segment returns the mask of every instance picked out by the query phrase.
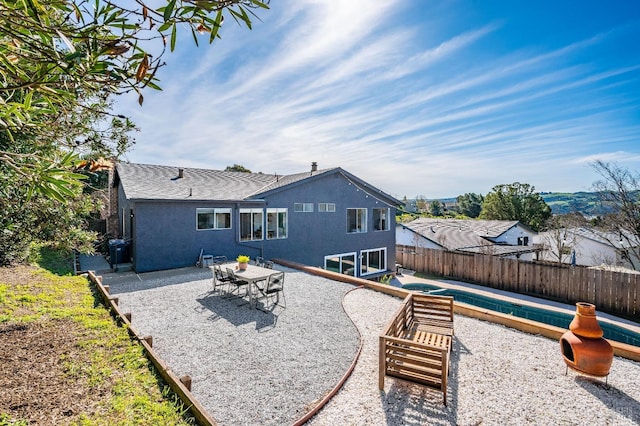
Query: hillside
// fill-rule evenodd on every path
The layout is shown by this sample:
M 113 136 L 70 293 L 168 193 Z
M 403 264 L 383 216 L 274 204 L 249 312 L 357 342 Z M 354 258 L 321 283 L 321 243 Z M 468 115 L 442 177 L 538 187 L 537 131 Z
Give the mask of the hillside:
M 599 202 L 598 195 L 592 192 L 561 193 L 559 192 L 544 192 L 539 194 L 551 208 L 554 214 L 563 214 L 579 212 L 586 216 L 594 216 L 608 214 L 610 210 L 602 207 Z
M 573 193 L 553 192 L 541 192 L 540 195 L 545 202 L 551 207 L 553 214 L 565 214 L 579 212 L 587 217 L 600 215 L 601 216 L 611 212 L 609 209 L 604 208 L 600 204 L 597 193 L 593 192 L 577 192 Z M 438 200 L 447 205 L 453 205 L 457 202 L 454 196 L 449 198 L 442 198 Z M 407 200 L 407 206 L 409 211 L 415 207 L 415 200 Z M 428 204 L 434 199 L 425 199 Z

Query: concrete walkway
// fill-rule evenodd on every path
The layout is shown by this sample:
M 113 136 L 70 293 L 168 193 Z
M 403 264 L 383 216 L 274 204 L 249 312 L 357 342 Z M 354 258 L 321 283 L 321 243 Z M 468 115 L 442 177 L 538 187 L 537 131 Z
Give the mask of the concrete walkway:
M 81 254 L 79 255 L 80 271 L 85 272 L 90 270 L 95 272 L 97 275 L 113 272 L 109 264 L 109 263 L 103 255 L 99 254 L 93 255 Z

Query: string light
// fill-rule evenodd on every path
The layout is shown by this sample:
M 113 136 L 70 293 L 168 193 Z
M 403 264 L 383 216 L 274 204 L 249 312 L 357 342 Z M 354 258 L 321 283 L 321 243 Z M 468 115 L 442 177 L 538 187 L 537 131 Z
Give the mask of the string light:
M 349 185 L 353 185 L 352 184 L 356 187 L 358 192 L 363 191 L 368 199 L 369 195 L 375 199 L 381 203 L 391 207 L 396 207 L 396 205 L 388 202 L 380 198 L 373 193 L 369 191 L 365 189 L 367 185 L 362 185 L 365 187 L 364 188 L 350 179 L 343 171 L 340 171 L 340 172 L 344 178 L 348 181 Z M 379 190 L 379 192 L 383 192 L 381 191 Z

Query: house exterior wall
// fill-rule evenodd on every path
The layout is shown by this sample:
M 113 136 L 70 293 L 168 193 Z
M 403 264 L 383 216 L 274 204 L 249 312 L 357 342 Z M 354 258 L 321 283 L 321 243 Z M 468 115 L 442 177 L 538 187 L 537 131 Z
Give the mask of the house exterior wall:
M 372 194 L 367 193 L 345 179 L 341 174 L 336 173 L 320 177 L 311 181 L 303 181 L 284 190 L 265 197 L 269 208 L 276 207 L 288 208 L 289 222 L 288 239 L 265 241 L 264 257 L 269 258 L 282 258 L 313 266 L 324 267 L 325 256 L 355 252 L 358 258 L 363 250 L 386 248 L 386 265 L 388 270 L 393 270 L 395 263 L 395 220 L 396 208 L 386 204 Z M 347 212 L 348 208 L 362 208 L 367 210 L 367 232 L 347 233 Z M 374 231 L 373 210 L 374 208 L 389 208 L 388 217 L 388 231 Z M 313 212 L 294 212 L 294 203 L 313 203 Z M 335 203 L 335 212 L 319 212 L 318 203 Z
M 568 251 L 575 250 L 576 256 L 576 265 L 585 266 L 592 266 L 607 265 L 629 267 L 631 266 L 628 261 L 623 261 L 617 250 L 612 246 L 587 238 L 576 236 L 571 236 L 571 242 L 567 244 L 569 246 Z M 547 233 L 541 233 L 537 240 L 548 248 L 541 252 L 541 259 L 549 261 L 557 261 L 557 257 L 552 253 L 557 253 L 557 242 Z M 562 256 L 562 262 L 568 264 L 571 262 L 571 253 Z
M 505 243 L 511 245 L 517 245 L 520 238 L 526 238 L 527 245 L 523 239 L 522 242 L 524 243 L 519 245 L 532 246 L 534 243 L 534 238 L 537 234 L 518 225 L 509 229 L 494 240 L 500 243 Z M 535 253 L 523 253 L 518 256 L 514 255 L 510 256 L 506 256 L 506 258 L 517 259 L 525 261 L 531 261 L 535 259 Z
M 204 254 L 223 255 L 232 260 L 240 254 L 249 255 L 253 260 L 257 255 L 267 259 L 280 258 L 314 266 L 324 267 L 325 256 L 354 252 L 358 260 L 362 250 L 386 248 L 386 270 L 394 270 L 395 260 L 395 207 L 390 206 L 347 181 L 341 174 L 335 173 L 290 185 L 266 195 L 263 200 L 235 202 L 201 201 L 182 200 L 176 201 L 128 201 L 120 190 L 119 208 L 120 223 L 125 225 L 124 236 L 131 239 L 134 269 L 139 272 L 177 268 L 195 265 L 202 249 Z M 288 227 L 286 239 L 262 239 L 254 241 L 240 241 L 240 212 L 242 208 L 262 209 L 263 213 L 262 229 L 266 229 L 267 208 L 287 209 Z M 207 230 L 197 230 L 197 216 L 195 210 L 199 208 L 230 208 L 232 213 L 231 229 Z M 367 232 L 347 234 L 347 208 L 363 208 L 367 210 Z M 373 208 L 388 208 L 388 231 L 374 231 Z M 294 203 L 313 203 L 313 212 L 294 212 Z M 318 203 L 335 203 L 335 212 L 318 212 Z M 134 213 L 128 220 L 129 213 Z
M 611 246 L 606 245 L 596 241 L 584 238 L 578 238 L 575 242 L 574 248 L 576 252 L 576 265 L 595 266 L 604 264 L 617 265 L 619 260 L 615 249 Z
M 221 229 L 197 230 L 197 208 L 231 208 L 237 210 L 236 203 L 221 203 L 197 201 L 171 201 L 165 202 L 139 201 L 134 204 L 134 234 L 132 239 L 134 258 L 134 267 L 137 272 L 170 269 L 195 265 L 202 249 L 203 254 L 224 255 L 231 259 L 237 257 L 236 240 L 237 218 L 232 215 L 232 229 Z
M 435 243 L 414 232 L 399 225 L 396 228 L 396 238 L 397 244 L 402 245 L 433 249 L 442 249 L 442 247 Z

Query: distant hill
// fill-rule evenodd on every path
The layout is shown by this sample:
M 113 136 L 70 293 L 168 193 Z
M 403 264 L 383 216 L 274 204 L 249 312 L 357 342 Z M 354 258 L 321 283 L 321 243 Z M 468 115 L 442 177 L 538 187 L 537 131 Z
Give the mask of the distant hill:
M 563 193 L 557 192 L 541 192 L 540 195 L 543 199 L 551 208 L 554 214 L 564 214 L 576 212 L 580 212 L 585 216 L 592 216 L 603 215 L 609 213 L 611 209 L 607 209 L 600 205 L 597 193 L 589 192 Z
M 598 195 L 593 192 L 578 192 L 572 193 L 550 192 L 541 192 L 540 195 L 545 202 L 551 207 L 553 214 L 565 214 L 579 212 L 587 217 L 600 215 L 601 216 L 611 212 L 611 210 L 607 209 L 600 205 Z M 446 205 L 454 206 L 456 202 L 456 197 L 437 199 Z M 415 208 L 415 200 L 407 200 L 408 211 L 412 211 L 411 208 Z M 434 199 L 426 199 L 427 204 Z

